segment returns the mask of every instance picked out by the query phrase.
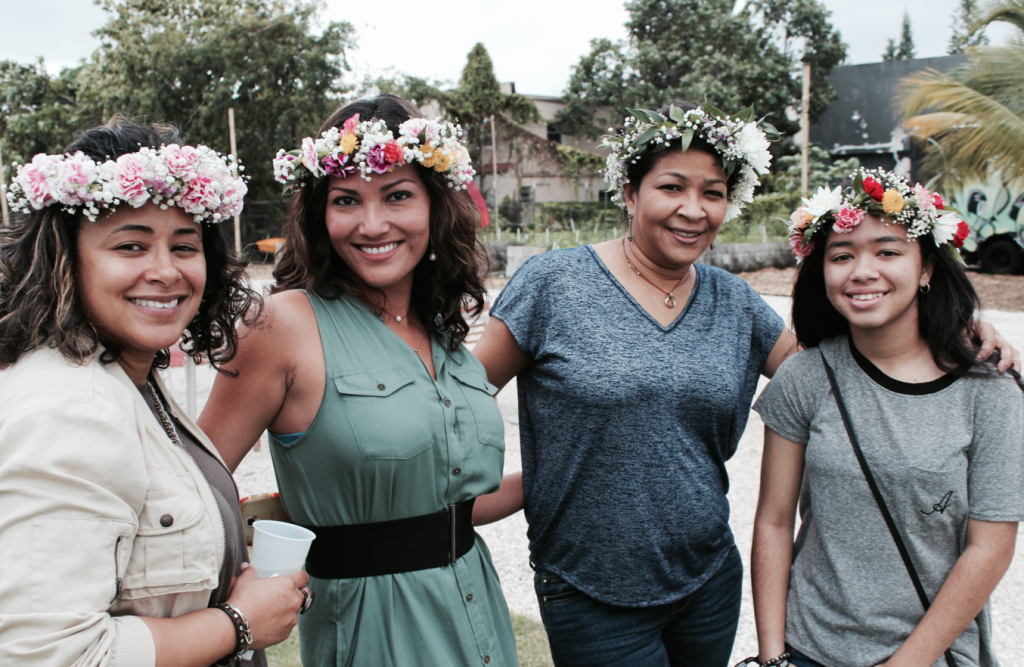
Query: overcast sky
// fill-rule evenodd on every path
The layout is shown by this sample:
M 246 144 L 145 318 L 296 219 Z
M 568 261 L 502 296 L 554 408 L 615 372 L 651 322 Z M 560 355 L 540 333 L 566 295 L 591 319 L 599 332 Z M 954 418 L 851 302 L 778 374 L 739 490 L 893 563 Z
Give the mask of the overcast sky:
M 466 2 L 454 4 L 421 0 L 388 0 L 385 4 L 347 0 L 328 0 L 325 20 L 347 20 L 354 25 L 359 45 L 350 58 L 359 79 L 365 73 L 389 69 L 431 79 L 457 81 L 468 52 L 476 42 L 483 42 L 491 54 L 499 81 L 515 81 L 517 92 L 557 96 L 564 90 L 572 67 L 589 49 L 589 40 L 600 37 L 624 39 L 627 16 L 621 0 L 520 0 L 513 2 Z M 99 42 L 89 34 L 104 23 L 107 16 L 89 0 L 0 0 L 4 19 L 0 26 L 0 58 L 27 62 L 43 56 L 52 72 L 76 63 L 94 50 Z M 918 57 L 944 56 L 951 30 L 951 16 L 959 0 L 825 0 L 824 4 L 833 12 L 832 21 L 849 47 L 847 65 L 879 61 L 888 37 L 898 38 L 904 8 L 910 15 Z M 1009 31 L 999 26 L 989 34 L 1000 42 Z M 382 17 L 400 18 L 395 24 Z

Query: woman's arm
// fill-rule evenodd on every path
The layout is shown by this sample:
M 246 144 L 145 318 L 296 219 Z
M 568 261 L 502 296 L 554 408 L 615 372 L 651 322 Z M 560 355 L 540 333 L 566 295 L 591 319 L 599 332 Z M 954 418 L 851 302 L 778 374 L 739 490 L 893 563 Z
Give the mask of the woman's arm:
M 198 420 L 199 426 L 214 443 L 231 471 L 235 469 L 268 427 L 275 423 L 288 400 L 293 413 L 301 413 L 307 402 L 313 407 L 307 413 L 286 415 L 301 422 L 304 417 L 308 417 L 300 428 L 289 428 L 289 423 L 281 432 L 289 433 L 301 430 L 310 423 L 322 400 L 323 384 L 319 385 L 319 394 L 296 382 L 296 371 L 305 364 L 318 364 L 323 369 L 323 358 L 315 316 L 305 295 L 296 291 L 285 291 L 266 299 L 263 317 L 251 327 L 243 327 L 240 331 L 237 354 L 223 369 L 231 374 L 218 374 L 209 398 Z M 304 390 L 311 396 L 300 396 Z
M 787 599 L 792 559 L 795 517 L 804 466 L 805 446 L 788 440 L 766 426 L 760 482 L 760 491 L 754 526 L 751 571 L 754 606 L 760 661 L 766 661 L 785 653 L 785 626 Z
M 910 636 L 885 664 L 889 667 L 929 666 L 938 661 L 946 650 L 980 612 L 1009 566 L 1014 554 L 1017 522 L 991 522 L 969 519 L 966 549 L 959 557 L 928 611 Z
M 787 358 L 801 349 L 795 335 L 788 327 L 784 327 L 776 342 L 773 346 L 762 370 L 762 375 L 772 378 L 780 365 Z
M 1021 372 L 1021 354 L 1003 338 L 989 322 L 977 321 L 977 334 L 981 342 L 981 346 L 978 356 L 979 361 L 987 360 L 997 348 L 1000 353 L 1000 360 L 998 366 L 999 373 L 1003 373 L 1012 366 L 1017 372 Z
M 523 509 L 524 497 L 522 478 L 522 472 L 506 474 L 498 491 L 477 498 L 473 510 L 473 523 L 478 526 L 483 525 L 501 520 Z
M 514 377 L 524 369 L 529 361 L 522 351 L 517 341 L 505 323 L 496 317 L 490 317 L 483 334 L 473 349 L 474 354 L 484 366 L 489 382 L 501 389 Z

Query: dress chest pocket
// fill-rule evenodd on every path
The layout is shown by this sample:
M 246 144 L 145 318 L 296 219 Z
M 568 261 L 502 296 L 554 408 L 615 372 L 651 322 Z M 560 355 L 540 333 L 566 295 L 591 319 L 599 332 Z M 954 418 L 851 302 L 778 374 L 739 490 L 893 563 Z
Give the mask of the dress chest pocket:
M 503 418 L 494 398 L 498 388 L 488 382 L 482 371 L 464 368 L 459 368 L 451 371 L 451 375 L 457 380 L 465 400 L 457 408 L 460 424 L 469 433 L 475 432 L 477 440 L 481 443 L 494 447 L 501 451 L 505 451 L 504 428 Z
M 334 383 L 341 400 L 345 418 L 364 460 L 404 460 L 411 459 L 429 448 L 433 441 L 430 425 L 428 404 L 417 390 L 412 373 L 396 367 L 389 367 L 371 371 L 363 371 L 334 377 Z
M 122 597 L 128 599 L 153 595 L 153 589 L 201 583 L 217 576 L 213 540 L 223 538 L 211 533 L 202 500 L 191 476 L 187 473 L 176 475 L 167 470 L 150 468 L 151 486 L 139 517 L 139 527 L 132 545 L 131 554 L 125 573 Z

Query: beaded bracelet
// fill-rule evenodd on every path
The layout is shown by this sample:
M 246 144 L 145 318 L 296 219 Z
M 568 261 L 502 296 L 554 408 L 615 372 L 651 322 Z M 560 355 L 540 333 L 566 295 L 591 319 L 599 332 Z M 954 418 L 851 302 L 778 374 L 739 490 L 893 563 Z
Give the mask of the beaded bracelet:
M 233 657 L 240 660 L 243 654 L 247 652 L 253 642 L 252 629 L 241 611 L 235 607 L 225 603 L 215 605 L 215 608 L 222 610 L 229 616 L 235 626 L 236 634 L 236 645 L 233 653 Z
M 735 667 L 743 667 L 748 665 L 752 665 L 756 667 L 792 667 L 789 661 L 791 653 L 787 652 L 764 662 L 760 662 L 759 658 L 755 656 L 750 657 L 738 663 Z

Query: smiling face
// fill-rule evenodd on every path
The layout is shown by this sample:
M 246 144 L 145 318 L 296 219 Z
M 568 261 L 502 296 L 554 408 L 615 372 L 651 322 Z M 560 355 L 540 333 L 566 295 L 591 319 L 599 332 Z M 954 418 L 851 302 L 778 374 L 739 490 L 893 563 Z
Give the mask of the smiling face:
M 392 289 L 411 289 L 414 270 L 426 252 L 429 242 L 430 198 L 415 165 L 405 165 L 385 174 L 372 176 L 370 181 L 354 176 L 342 179 L 331 176 L 327 196 L 326 225 L 333 247 L 352 272 L 368 285 L 388 292 Z
M 632 232 L 635 242 L 643 254 L 657 265 L 670 269 L 683 268 L 693 263 L 711 244 L 724 222 L 728 201 L 727 176 L 717 157 L 703 151 L 689 150 L 685 153 L 669 148 L 643 178 L 637 190 L 628 183 L 624 190 L 627 207 L 633 218 Z
M 852 329 L 878 329 L 882 327 L 903 326 L 917 328 L 919 289 L 931 281 L 932 265 L 923 265 L 920 245 L 914 241 L 908 241 L 905 228 L 898 224 L 887 225 L 877 216 L 867 214 L 851 233 L 829 232 L 824 259 L 824 278 L 829 301 L 849 322 Z
M 77 240 L 76 286 L 87 318 L 101 333 L 105 339 L 122 347 L 122 359 L 147 371 L 155 353 L 174 344 L 198 311 L 206 281 L 206 262 L 203 252 L 201 227 L 178 206 L 162 210 L 158 206 L 148 203 L 138 209 L 123 206 L 93 222 L 82 221 Z

